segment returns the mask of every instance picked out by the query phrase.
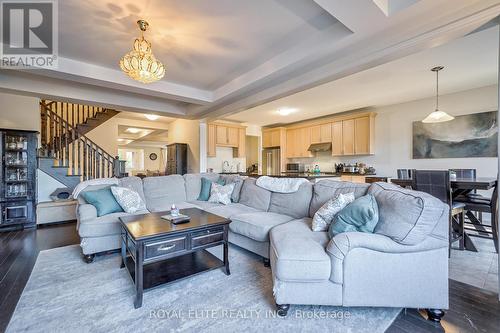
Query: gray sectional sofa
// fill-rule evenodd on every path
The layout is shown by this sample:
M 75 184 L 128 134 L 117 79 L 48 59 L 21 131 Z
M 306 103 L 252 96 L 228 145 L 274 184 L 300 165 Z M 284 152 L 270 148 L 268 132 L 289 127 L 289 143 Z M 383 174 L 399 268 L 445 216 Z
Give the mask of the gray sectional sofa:
M 280 315 L 285 315 L 290 304 L 399 307 L 435 309 L 428 311 L 430 319 L 439 321 L 444 313 L 440 309 L 448 309 L 448 207 L 437 199 L 425 193 L 407 190 L 388 183 L 362 184 L 325 180 L 315 183 L 303 183 L 297 192 L 288 194 L 275 193 L 256 186 L 255 179 L 246 178 L 239 193 L 233 193 L 234 202 L 229 205 L 216 204 L 197 200 L 201 187 L 201 177 L 218 180 L 219 174 L 188 174 L 146 178 L 128 177 L 119 180 L 119 185 L 135 189 L 144 200 L 149 211 L 154 212 L 168 210 L 173 202 L 180 208 L 196 207 L 231 219 L 229 242 L 262 256 L 265 263 L 271 263 L 274 286 L 274 295 Z M 375 195 L 379 208 L 379 222 L 373 234 L 348 232 L 336 236 L 330 240 L 326 232 L 312 232 L 311 227 L 312 217 L 323 204 L 338 193 L 355 192 L 355 198 L 369 193 Z M 120 227 L 118 218 L 127 213 L 115 213 L 99 217 L 94 206 L 88 204 L 79 195 L 77 209 L 78 227 L 82 251 L 88 262 L 97 253 L 120 248 Z M 94 190 L 101 186 L 89 186 L 85 190 Z

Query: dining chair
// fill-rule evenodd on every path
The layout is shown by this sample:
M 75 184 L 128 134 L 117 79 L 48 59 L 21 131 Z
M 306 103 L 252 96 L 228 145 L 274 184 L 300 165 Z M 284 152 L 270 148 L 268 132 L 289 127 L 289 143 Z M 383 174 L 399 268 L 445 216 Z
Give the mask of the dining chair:
M 464 178 L 475 179 L 477 176 L 477 170 L 475 169 L 450 169 L 450 174 L 451 172 L 455 173 L 457 179 L 458 178 Z M 465 197 L 470 198 L 472 197 L 477 198 L 486 198 L 480 194 L 477 193 L 477 190 L 473 190 L 465 195 Z M 482 212 L 474 212 L 475 216 L 481 221 L 482 221 Z M 461 195 L 455 199 L 458 201 L 463 198 L 463 195 Z M 466 216 L 467 218 L 467 213 Z
M 464 218 L 465 220 L 464 212 L 465 204 L 452 201 L 452 196 L 450 180 L 450 174 L 448 170 L 414 170 L 414 190 L 425 192 L 434 196 L 450 206 L 449 216 L 449 256 L 451 256 L 451 244 L 459 240 L 459 249 L 464 251 Z
M 484 213 L 490 213 L 491 217 L 491 226 L 483 223 L 482 219 L 474 219 L 474 216 L 468 215 L 468 222 L 464 222 L 464 231 L 474 231 L 474 233 L 468 233 L 469 236 L 493 239 L 496 253 L 499 253 L 498 240 L 498 220 L 497 216 L 498 210 L 498 183 L 495 187 L 491 198 L 481 196 L 479 197 L 474 197 L 460 196 L 456 198 L 456 201 L 464 204 L 465 211 Z

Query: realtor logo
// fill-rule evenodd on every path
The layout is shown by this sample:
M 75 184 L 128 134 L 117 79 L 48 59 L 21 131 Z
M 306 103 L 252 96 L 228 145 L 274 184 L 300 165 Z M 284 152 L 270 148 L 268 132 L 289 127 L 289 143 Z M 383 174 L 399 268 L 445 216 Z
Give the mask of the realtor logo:
M 1 36 L 2 42 L 0 67 L 28 68 L 32 67 L 41 68 L 57 68 L 57 0 L 38 0 L 26 1 L 0 0 L 1 6 L 1 12 L 0 16 L 2 20 L 1 29 Z

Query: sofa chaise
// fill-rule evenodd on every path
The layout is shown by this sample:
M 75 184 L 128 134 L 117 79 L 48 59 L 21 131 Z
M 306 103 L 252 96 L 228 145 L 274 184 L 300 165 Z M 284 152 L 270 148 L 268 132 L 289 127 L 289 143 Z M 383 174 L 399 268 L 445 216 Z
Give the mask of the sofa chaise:
M 201 187 L 201 176 L 215 181 L 220 177 L 231 176 L 208 173 L 143 178 L 131 177 L 119 179 L 119 185 L 133 189 L 141 196 L 150 212 L 167 211 L 174 202 L 179 209 L 196 207 L 231 219 L 229 238 L 231 243 L 262 256 L 265 265 L 272 265 L 273 289 L 279 315 L 286 315 L 290 304 L 303 304 L 349 306 L 369 306 L 423 308 L 428 309 L 429 319 L 439 321 L 448 307 L 448 207 L 439 200 L 425 193 L 408 190 L 386 183 L 364 184 L 326 180 L 313 184 L 308 182 L 301 185 L 297 192 L 286 194 L 272 192 L 257 186 L 254 178 L 245 178 L 240 192 L 233 196 L 233 203 L 226 205 L 197 200 Z M 380 219 L 374 233 L 340 233 L 330 240 L 327 232 L 314 232 L 311 228 L 312 217 L 321 206 L 337 194 L 352 192 L 358 197 L 371 192 L 378 202 Z M 77 199 L 77 226 L 85 261 L 92 262 L 95 254 L 120 248 L 120 229 L 119 218 L 127 213 L 115 213 L 98 217 L 95 207 L 86 203 L 81 194 Z M 87 186 L 84 191 L 94 190 L 107 185 Z

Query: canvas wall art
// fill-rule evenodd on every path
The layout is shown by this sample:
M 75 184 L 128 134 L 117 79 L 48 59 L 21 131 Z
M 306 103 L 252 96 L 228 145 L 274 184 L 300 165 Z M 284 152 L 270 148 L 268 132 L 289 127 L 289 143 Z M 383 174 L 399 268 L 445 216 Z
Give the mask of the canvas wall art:
M 491 157 L 497 157 L 498 137 L 498 132 L 497 111 L 479 113 L 460 116 L 458 116 L 453 120 L 441 123 L 423 123 L 419 121 L 413 123 L 413 159 L 419 159 L 446 158 Z

